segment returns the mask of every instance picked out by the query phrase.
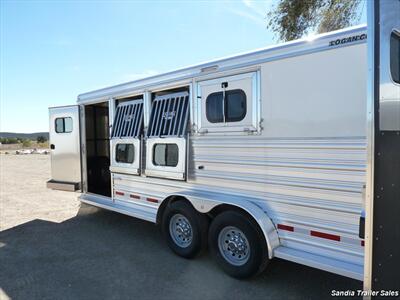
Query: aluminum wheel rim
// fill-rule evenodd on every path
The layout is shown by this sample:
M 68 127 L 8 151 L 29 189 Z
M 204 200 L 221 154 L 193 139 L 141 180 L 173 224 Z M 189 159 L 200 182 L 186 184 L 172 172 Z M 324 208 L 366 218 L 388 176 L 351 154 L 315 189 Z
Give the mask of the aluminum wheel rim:
M 169 224 L 169 229 L 170 235 L 174 242 L 180 247 L 184 248 L 188 247 L 191 243 L 193 238 L 193 232 L 192 227 L 189 221 L 186 217 L 181 214 L 176 214 L 171 217 Z
M 218 238 L 218 244 L 219 250 L 223 258 L 229 263 L 236 266 L 241 266 L 245 264 L 248 260 L 250 256 L 250 245 L 247 238 L 243 232 L 239 229 L 233 226 L 227 226 L 220 231 Z

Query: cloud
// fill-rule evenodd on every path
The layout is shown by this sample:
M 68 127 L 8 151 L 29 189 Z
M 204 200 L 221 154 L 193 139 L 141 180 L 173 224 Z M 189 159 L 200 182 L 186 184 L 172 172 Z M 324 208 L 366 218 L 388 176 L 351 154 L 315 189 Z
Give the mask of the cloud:
M 244 11 L 242 10 L 235 9 L 231 9 L 230 12 L 241 17 L 246 18 L 251 21 L 259 25 L 264 26 L 266 25 L 264 19 L 257 15 L 253 13 Z
M 265 27 L 266 25 L 265 16 L 266 18 L 266 13 L 268 5 L 268 1 L 260 1 L 246 0 L 242 0 L 243 8 L 233 8 L 233 7 L 229 9 L 231 13 L 247 19 L 258 25 Z
M 267 6 L 271 4 L 270 2 L 266 1 L 262 1 L 246 0 L 242 0 L 242 2 L 252 13 L 261 17 L 264 19 L 266 15 Z

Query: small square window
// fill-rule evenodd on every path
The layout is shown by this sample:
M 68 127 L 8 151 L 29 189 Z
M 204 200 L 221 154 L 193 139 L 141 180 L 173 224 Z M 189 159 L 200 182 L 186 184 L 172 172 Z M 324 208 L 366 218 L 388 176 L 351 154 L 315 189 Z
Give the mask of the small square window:
M 177 144 L 163 144 L 159 143 L 161 144 L 155 144 L 153 148 L 153 164 L 157 166 L 161 166 L 176 167 L 178 163 L 179 154 L 179 150 Z
M 394 82 L 399 83 L 400 83 L 400 33 L 394 32 L 391 33 L 390 46 L 390 69 L 392 78 Z
M 72 132 L 73 128 L 73 121 L 71 117 L 68 117 L 64 118 L 56 118 L 55 121 L 55 129 L 56 133 L 68 133 Z
M 129 163 L 129 164 L 133 163 L 134 159 L 134 145 L 132 144 L 123 144 L 121 143 L 116 145 L 116 156 L 115 158 L 117 163 Z

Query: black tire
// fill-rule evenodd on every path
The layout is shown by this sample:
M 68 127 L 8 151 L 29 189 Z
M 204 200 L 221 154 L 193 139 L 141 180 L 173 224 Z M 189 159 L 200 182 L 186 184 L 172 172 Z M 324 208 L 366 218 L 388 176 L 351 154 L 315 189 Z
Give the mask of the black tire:
M 188 203 L 184 201 L 176 201 L 167 206 L 164 212 L 161 224 L 162 228 L 162 232 L 169 248 L 178 255 L 185 258 L 193 258 L 207 248 L 207 240 L 208 226 L 209 222 L 207 216 L 203 215 L 198 212 Z M 170 221 L 173 216 L 178 214 L 183 215 L 190 223 L 192 230 L 192 236 L 190 244 L 186 247 L 182 247 L 176 243 L 170 233 Z
M 235 278 L 242 279 L 254 276 L 262 272 L 266 267 L 269 261 L 268 254 L 267 244 L 263 235 L 258 225 L 248 216 L 236 211 L 226 211 L 216 216 L 214 220 L 212 221 L 209 232 L 209 241 L 208 241 L 211 254 L 216 261 L 226 273 Z M 230 226 L 235 227 L 244 233 L 250 246 L 249 256 L 247 260 L 244 264 L 239 266 L 232 264 L 225 259 L 219 248 L 218 239 L 220 232 L 225 228 Z

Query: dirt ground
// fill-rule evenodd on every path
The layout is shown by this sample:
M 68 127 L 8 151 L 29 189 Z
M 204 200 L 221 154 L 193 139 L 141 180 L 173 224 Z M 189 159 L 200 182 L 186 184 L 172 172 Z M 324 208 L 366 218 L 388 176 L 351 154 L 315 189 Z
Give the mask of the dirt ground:
M 81 208 L 77 199 L 78 193 L 53 191 L 46 188 L 46 182 L 50 177 L 50 157 L 45 155 L 0 155 L 0 299 L 189 299 L 329 299 L 333 290 L 361 289 L 361 282 L 274 258 L 263 274 L 253 279 L 240 281 L 230 278 L 218 268 L 207 254 L 192 260 L 183 259 L 171 253 L 163 241 L 157 227 L 150 223 L 116 213 L 95 209 L 85 206 Z

